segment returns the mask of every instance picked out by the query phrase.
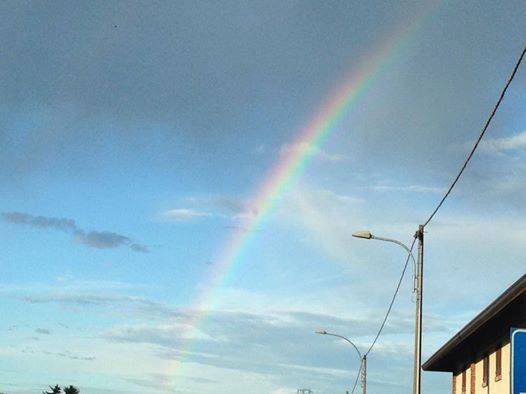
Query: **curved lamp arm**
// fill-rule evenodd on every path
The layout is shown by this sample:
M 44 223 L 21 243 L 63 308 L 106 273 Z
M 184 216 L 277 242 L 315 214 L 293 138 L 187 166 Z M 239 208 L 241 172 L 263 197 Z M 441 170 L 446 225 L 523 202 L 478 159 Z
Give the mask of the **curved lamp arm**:
M 387 238 L 374 236 L 372 234 L 371 239 L 374 239 L 382 241 L 394 243 L 400 246 L 407 251 L 407 253 L 411 256 L 413 263 L 414 274 L 416 277 L 416 269 L 417 265 L 416 260 L 412 252 L 409 247 L 406 246 L 406 245 L 399 241 L 394 239 Z
M 356 351 L 359 357 L 360 361 L 360 365 L 356 379 L 353 386 L 352 393 L 354 393 L 357 384 L 359 379 L 362 374 L 362 371 L 365 367 L 365 357 L 367 356 L 362 356 L 362 354 L 356 345 L 349 339 L 343 336 L 325 331 L 326 330 L 322 330 L 320 331 L 316 331 L 315 333 L 323 335 L 327 335 L 337 337 L 342 339 L 346 341 L 353 346 L 353 347 Z M 366 382 L 362 382 L 363 385 Z
M 326 331 L 316 331 L 317 334 L 326 335 L 337 337 L 342 339 L 346 341 L 353 346 L 357 353 L 361 361 L 363 358 L 363 357 L 357 346 L 349 339 L 343 336 L 336 334 L 330 333 Z
M 397 240 L 389 238 L 379 237 L 372 234 L 368 231 L 360 231 L 353 234 L 352 233 L 353 237 L 361 238 L 366 239 L 371 239 L 388 242 L 394 243 L 400 246 L 407 251 L 408 255 L 412 258 L 413 264 L 413 277 L 416 278 L 417 274 L 417 263 L 415 258 L 412 252 L 409 247 Z

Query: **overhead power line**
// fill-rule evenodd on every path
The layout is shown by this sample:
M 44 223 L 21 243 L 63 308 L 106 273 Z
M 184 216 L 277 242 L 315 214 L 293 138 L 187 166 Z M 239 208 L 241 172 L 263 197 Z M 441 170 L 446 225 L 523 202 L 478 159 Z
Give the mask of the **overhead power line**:
M 353 394 L 355 393 L 355 389 L 356 389 L 359 378 L 362 371 L 362 367 L 363 367 L 361 363 L 360 368 L 357 375 L 352 389 L 351 394 Z
M 382 332 L 384 328 L 393 306 L 399 291 L 401 284 L 406 272 L 411 255 L 413 249 L 416 241 L 416 236 L 411 245 L 410 249 L 411 253 L 408 253 L 408 255 L 403 269 L 401 275 L 390 303 L 385 316 L 379 329 L 372 343 L 369 348 L 365 354 L 366 357 L 371 351 L 375 345 Z
M 432 213 L 429 217 L 425 222 L 423 226 L 427 226 L 439 210 L 454 188 L 464 171 L 475 152 L 493 118 L 499 107 L 504 97 L 509 86 L 514 78 L 517 71 L 523 59 L 526 52 L 526 46 L 525 46 L 514 68 L 497 101 L 484 125 L 484 126 L 477 140 L 472 149 L 449 188 Z

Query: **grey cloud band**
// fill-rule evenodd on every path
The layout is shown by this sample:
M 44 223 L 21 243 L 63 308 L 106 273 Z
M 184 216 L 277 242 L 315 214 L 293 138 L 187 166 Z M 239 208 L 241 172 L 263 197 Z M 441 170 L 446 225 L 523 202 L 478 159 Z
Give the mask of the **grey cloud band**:
M 2 217 L 6 222 L 43 229 L 51 229 L 65 232 L 73 235 L 74 239 L 87 246 L 99 249 L 103 249 L 116 248 L 126 246 L 136 252 L 149 253 L 149 248 L 145 245 L 135 242 L 129 237 L 109 231 L 86 231 L 78 226 L 73 219 L 39 216 L 19 212 L 3 212 Z

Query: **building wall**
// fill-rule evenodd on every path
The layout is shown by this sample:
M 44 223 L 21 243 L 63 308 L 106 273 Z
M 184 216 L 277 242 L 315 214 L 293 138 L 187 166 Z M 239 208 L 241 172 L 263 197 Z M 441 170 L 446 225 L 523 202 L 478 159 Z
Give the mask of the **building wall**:
M 501 358 L 501 366 L 502 372 L 500 380 L 496 380 L 496 351 L 490 354 L 489 355 L 489 375 L 488 384 L 485 388 L 482 383 L 483 381 L 483 360 L 477 361 L 475 365 L 475 389 L 474 394 L 509 394 L 510 390 L 510 344 L 508 343 L 501 348 L 502 355 Z M 454 389 L 451 391 L 456 394 L 463 394 L 462 389 L 462 371 L 457 375 L 453 376 Z M 466 394 L 471 394 L 471 366 L 467 366 L 466 373 Z

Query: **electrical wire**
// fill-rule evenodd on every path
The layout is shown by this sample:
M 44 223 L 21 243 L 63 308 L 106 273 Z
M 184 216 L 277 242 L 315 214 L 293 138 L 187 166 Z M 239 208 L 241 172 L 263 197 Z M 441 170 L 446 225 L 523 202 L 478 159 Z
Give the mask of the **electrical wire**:
M 449 188 L 432 213 L 426 221 L 422 227 L 426 227 L 436 214 L 450 194 L 453 189 L 464 171 L 475 152 L 485 133 L 500 105 L 509 86 L 514 78 L 517 71 L 523 59 L 526 52 L 526 46 L 525 46 L 510 76 L 501 93 L 497 102 L 493 108 L 488 118 L 485 123 L 481 133 L 464 163 L 460 169 L 459 173 L 457 174 Z
M 356 378 L 352 389 L 351 394 L 354 394 L 355 390 L 357 386 L 358 381 L 362 370 L 362 364 L 361 364 Z
M 401 284 L 406 272 L 411 255 L 412 251 L 414 247 L 416 240 L 416 236 L 411 244 L 410 251 L 408 254 L 405 264 L 391 301 L 387 310 L 386 314 L 380 327 L 377 333 L 375 338 L 367 351 L 364 356 L 366 357 L 370 352 L 373 348 L 381 334 L 384 328 L 393 306 L 399 291 Z
M 476 142 L 449 188 L 445 194 L 424 224 L 423 227 L 427 226 L 434 217 L 445 201 L 448 197 L 459 180 L 479 145 L 500 105 L 506 93 L 508 88 L 513 80 L 526 52 L 526 48 L 525 46 L 519 58 L 514 67 L 512 72 L 505 85 L 482 130 Z M 385 316 L 373 341 L 364 356 L 365 357 L 371 352 L 380 336 L 385 326 L 397 296 L 407 269 L 416 240 L 416 236 L 415 236 L 412 243 L 404 266 L 399 280 Z M 361 365 L 359 370 L 351 393 L 354 394 L 361 373 L 362 365 Z

